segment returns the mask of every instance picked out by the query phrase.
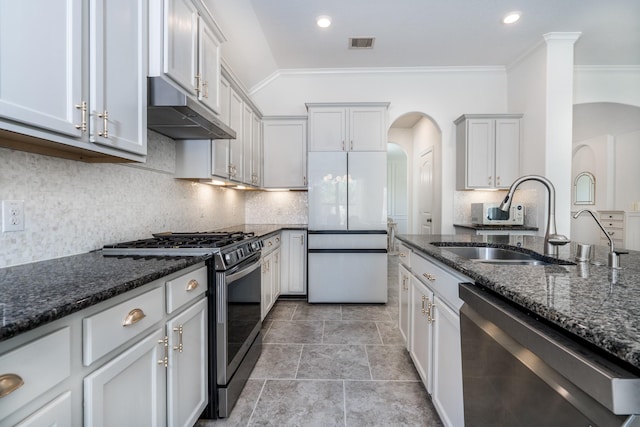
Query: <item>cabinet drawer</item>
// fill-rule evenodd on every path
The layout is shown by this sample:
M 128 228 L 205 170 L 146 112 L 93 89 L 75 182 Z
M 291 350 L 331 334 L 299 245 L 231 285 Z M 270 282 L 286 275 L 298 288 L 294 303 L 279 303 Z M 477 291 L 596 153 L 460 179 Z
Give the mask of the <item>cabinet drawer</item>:
M 458 283 L 472 280 L 459 278 L 446 271 L 432 262 L 412 252 L 411 261 L 412 271 L 417 278 L 438 294 L 457 312 L 462 305 L 462 302 L 458 296 Z
M 198 297 L 206 292 L 208 280 L 206 266 L 202 268 L 166 282 L 167 313 L 171 313 L 182 306 Z
M 0 414 L 6 415 L 16 410 L 69 377 L 71 373 L 71 347 L 70 328 L 66 327 L 0 356 L 0 376 L 12 374 L 11 380 L 22 381 L 23 385 L 0 398 Z M 6 382 L 10 379 L 6 377 L 4 386 L 8 389 L 0 390 L 0 394 L 8 391 L 9 386 Z
M 269 253 L 279 247 L 281 242 L 280 234 L 278 234 L 269 237 L 265 239 L 263 239 L 263 255 Z
M 163 304 L 163 288 L 159 287 L 87 318 L 83 319 L 83 364 L 87 366 L 125 342 L 141 333 L 163 318 L 164 313 Z
M 624 212 L 600 212 L 600 219 L 603 223 L 607 221 L 624 221 Z
M 409 270 L 411 267 L 411 250 L 406 246 L 400 242 L 398 250 L 399 260 L 402 265 L 405 265 Z

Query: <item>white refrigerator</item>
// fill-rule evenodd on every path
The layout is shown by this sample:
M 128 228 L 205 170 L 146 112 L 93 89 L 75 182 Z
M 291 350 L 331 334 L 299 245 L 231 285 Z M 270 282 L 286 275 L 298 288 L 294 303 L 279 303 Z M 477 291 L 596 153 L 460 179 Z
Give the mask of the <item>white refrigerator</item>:
M 387 209 L 386 205 L 387 177 L 386 152 L 309 152 L 308 157 L 308 197 L 309 201 L 308 268 L 308 299 L 310 303 L 387 303 Z

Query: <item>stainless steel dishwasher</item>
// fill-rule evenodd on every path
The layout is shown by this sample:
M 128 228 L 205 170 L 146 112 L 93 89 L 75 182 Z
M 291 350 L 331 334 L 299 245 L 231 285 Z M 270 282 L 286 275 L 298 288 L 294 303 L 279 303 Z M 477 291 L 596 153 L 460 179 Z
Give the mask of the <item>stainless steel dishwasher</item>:
M 546 426 L 640 426 L 640 408 L 640 378 L 555 329 L 534 318 L 488 291 L 473 284 L 461 283 L 459 287 L 460 298 L 465 302 L 460 312 L 465 426 Z

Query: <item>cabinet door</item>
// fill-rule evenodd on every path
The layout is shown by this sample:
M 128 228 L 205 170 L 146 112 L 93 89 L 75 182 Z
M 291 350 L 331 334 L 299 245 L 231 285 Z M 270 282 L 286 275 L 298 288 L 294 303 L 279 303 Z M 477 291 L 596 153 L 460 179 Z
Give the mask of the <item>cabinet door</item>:
M 263 187 L 268 188 L 306 188 L 306 169 L 307 149 L 306 144 L 307 126 L 307 119 L 276 120 L 265 119 L 263 123 L 263 156 L 264 174 Z
M 499 188 L 509 188 L 511 184 L 520 176 L 520 119 L 497 119 L 495 125 L 495 186 Z
M 349 128 L 348 151 L 387 151 L 386 108 L 380 107 L 353 107 L 349 108 Z
M 270 273 L 270 266 L 272 255 L 271 254 L 264 256 L 261 262 L 261 290 L 262 296 L 261 301 L 262 321 L 265 318 L 273 302 L 272 285 L 272 277 Z
M 341 152 L 309 152 L 308 157 L 308 165 L 309 185 L 308 189 L 309 211 L 308 225 L 310 230 L 347 230 L 347 153 Z
M 253 122 L 252 127 L 251 150 L 252 154 L 251 159 L 251 184 L 257 186 L 261 186 L 262 180 L 262 173 L 261 169 L 262 161 L 262 124 L 260 118 L 254 113 L 252 118 Z
M 306 256 L 307 252 L 306 239 L 306 232 L 301 230 L 284 230 L 282 233 L 283 240 L 282 273 L 282 294 L 291 295 L 302 295 L 306 294 Z
M 467 186 L 473 188 L 491 188 L 495 185 L 494 168 L 495 145 L 494 142 L 494 126 L 495 120 L 489 119 L 469 119 L 467 123 L 466 140 Z
M 247 184 L 252 184 L 252 158 L 254 154 L 252 151 L 253 146 L 252 141 L 253 134 L 252 130 L 253 122 L 253 111 L 249 105 L 243 104 L 242 133 L 243 137 L 242 142 L 243 146 L 242 150 L 243 154 L 243 172 L 241 181 Z
M 273 253 L 273 262 L 271 267 L 272 281 L 272 300 L 274 304 L 281 292 L 281 248 L 277 248 Z
M 167 378 L 167 410 L 169 427 L 189 427 L 194 425 L 208 402 L 207 335 L 207 311 L 206 298 L 201 300 L 167 323 L 167 334 L 169 338 L 170 355 Z
M 428 392 L 432 394 L 432 374 L 433 370 L 432 366 L 433 360 L 432 356 L 433 346 L 433 339 L 432 324 L 428 315 L 430 305 L 433 301 L 433 293 L 415 277 L 411 276 L 410 281 L 410 324 L 409 329 L 410 333 L 409 348 L 409 353 L 420 376 Z
M 309 110 L 309 151 L 347 151 L 347 110 L 342 107 L 323 107 Z
M 90 64 L 89 129 L 90 141 L 139 154 L 146 154 L 147 131 L 146 127 L 147 81 L 147 0 L 92 0 L 90 4 Z
M 159 329 L 89 375 L 84 380 L 84 409 L 85 427 L 106 426 L 118 427 L 129 425 L 154 427 L 166 425 L 166 381 L 164 365 L 157 363 L 165 358 L 165 351 L 164 340 L 163 330 Z
M 433 378 L 433 390 L 432 395 L 434 404 L 445 425 L 456 426 L 464 426 L 463 389 L 460 332 L 460 316 L 446 305 L 442 300 L 435 296 L 432 308 L 433 324 L 433 365 L 434 369 Z
M 212 140 L 212 174 L 215 176 L 228 179 L 230 170 L 229 165 L 230 156 L 229 147 L 232 141 L 228 140 Z M 224 78 L 220 78 L 220 91 L 219 95 L 220 101 L 220 112 L 219 117 L 223 123 L 230 125 L 230 99 L 231 89 L 229 81 Z
M 14 427 L 40 427 L 63 426 L 72 426 L 72 413 L 71 392 L 67 391 L 53 400 L 19 423 Z
M 164 0 L 164 56 L 163 71 L 190 94 L 196 95 L 197 54 L 198 30 L 198 16 L 196 8 L 190 0 Z
M 204 104 L 216 113 L 220 113 L 220 103 L 219 90 L 221 73 L 220 62 L 220 42 L 212 30 L 203 19 L 199 19 L 199 34 L 199 61 L 200 89 L 198 93 L 198 99 Z
M 230 154 L 229 159 L 230 179 L 234 181 L 242 181 L 243 177 L 243 142 L 244 138 L 243 131 L 243 118 L 244 106 L 241 98 L 232 88 L 230 95 L 230 108 L 229 113 L 230 127 L 236 131 L 237 137 L 235 140 L 230 140 L 229 145 Z
M 83 0 L 34 0 L 30 1 L 0 1 L 0 117 L 78 138 L 83 134 L 81 129 L 82 115 L 79 106 L 88 98 L 82 94 L 85 80 L 83 72 L 83 22 L 86 11 Z
M 410 277 L 411 275 L 407 269 L 401 264 L 399 267 L 399 329 L 408 349 L 409 347 L 409 315 Z

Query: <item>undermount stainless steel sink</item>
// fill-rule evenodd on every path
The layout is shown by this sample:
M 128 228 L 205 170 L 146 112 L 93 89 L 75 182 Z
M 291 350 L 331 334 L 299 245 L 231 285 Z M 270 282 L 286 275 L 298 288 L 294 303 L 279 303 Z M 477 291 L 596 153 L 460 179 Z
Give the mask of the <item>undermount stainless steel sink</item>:
M 468 259 L 476 262 L 496 264 L 521 265 L 548 265 L 549 263 L 542 260 L 538 259 L 533 256 L 526 253 L 511 250 L 502 248 L 488 247 L 456 246 L 441 246 L 441 249 L 451 252 L 460 257 Z

